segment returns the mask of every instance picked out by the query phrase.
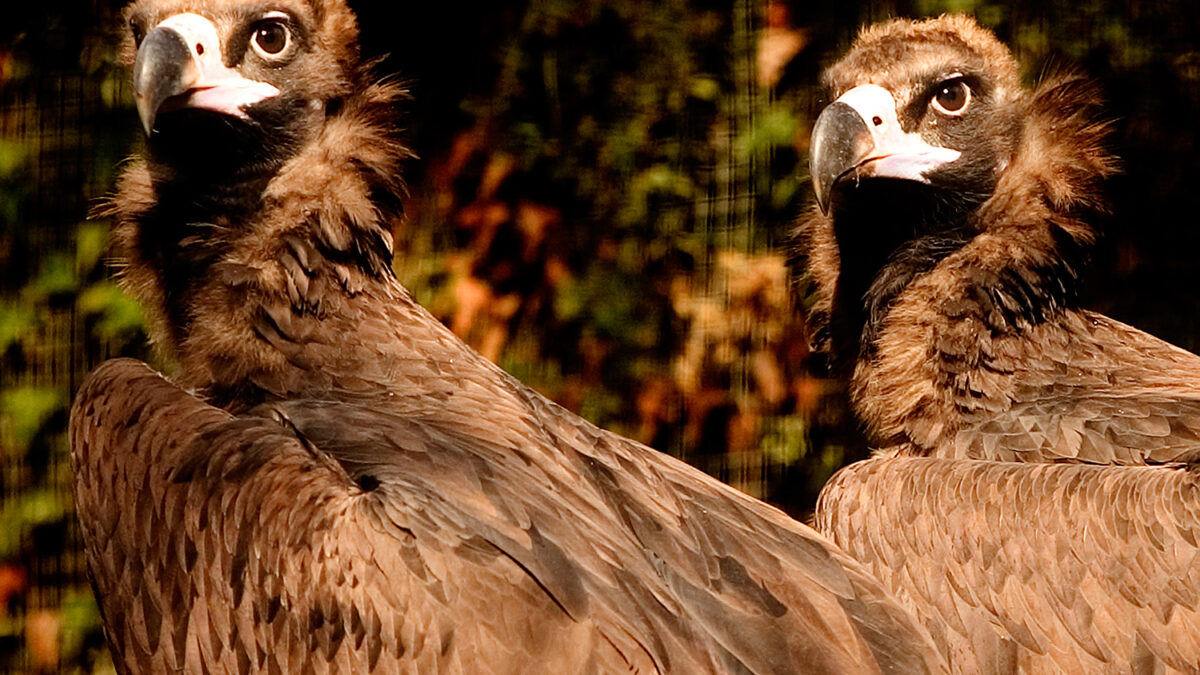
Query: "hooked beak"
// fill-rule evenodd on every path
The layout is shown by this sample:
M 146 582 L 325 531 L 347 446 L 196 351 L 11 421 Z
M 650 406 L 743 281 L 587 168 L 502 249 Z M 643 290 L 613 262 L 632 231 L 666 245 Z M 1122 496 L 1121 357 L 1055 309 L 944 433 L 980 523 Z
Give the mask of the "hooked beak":
M 244 119 L 248 117 L 243 108 L 279 94 L 279 90 L 270 84 L 245 78 L 222 63 L 220 40 L 213 22 L 196 14 L 185 13 L 170 17 L 148 32 L 138 49 L 133 69 L 133 89 L 138 112 L 146 134 L 151 135 L 157 115 L 164 110 L 184 108 L 203 109 Z
M 930 145 L 917 133 L 904 132 L 898 121 L 895 100 L 887 90 L 877 85 L 867 84 L 851 89 L 826 108 L 818 118 L 812 133 L 810 167 L 816 198 L 822 213 L 829 213 L 834 184 L 852 174 L 856 177 L 887 177 L 928 183 L 927 172 L 957 159 L 962 155 L 958 150 Z

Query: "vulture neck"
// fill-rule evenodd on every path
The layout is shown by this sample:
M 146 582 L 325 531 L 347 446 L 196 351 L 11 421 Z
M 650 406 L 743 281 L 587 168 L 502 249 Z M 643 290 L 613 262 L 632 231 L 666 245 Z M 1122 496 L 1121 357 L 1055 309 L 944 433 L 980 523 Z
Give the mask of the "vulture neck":
M 153 216 L 165 224 L 227 221 L 231 223 L 248 223 L 262 207 L 262 196 L 268 185 L 289 161 L 301 153 L 305 147 L 319 140 L 319 131 L 324 121 L 321 109 L 314 105 L 276 105 L 255 113 L 260 116 L 253 122 L 232 121 L 218 114 L 200 110 L 181 110 L 160 116 L 147 146 L 146 159 L 157 199 Z M 170 248 L 168 235 L 160 235 L 165 239 L 164 248 Z
M 832 215 L 832 227 L 841 263 L 834 292 L 829 325 L 833 367 L 840 376 L 849 376 L 858 360 L 871 358 L 884 321 L 895 299 L 915 279 L 929 271 L 941 260 L 964 245 L 976 234 L 972 216 L 979 202 L 955 204 L 946 194 L 900 180 L 874 180 L 854 186 L 852 198 L 839 200 Z M 895 209 L 894 204 L 906 204 L 903 209 Z
M 380 349 L 359 340 L 340 339 L 341 334 L 351 335 L 383 305 L 395 312 L 419 310 L 391 273 L 391 218 L 398 213 L 403 186 L 398 177 L 398 165 L 409 153 L 394 135 L 393 110 L 403 91 L 394 85 L 373 84 L 335 108 L 298 144 L 301 135 L 286 136 L 267 148 L 267 156 L 241 157 L 223 172 L 213 172 L 214 166 L 183 162 L 173 148 L 160 145 L 126 172 L 110 205 L 102 214 L 116 217 L 114 247 L 124 262 L 123 283 L 149 309 L 154 342 L 180 363 L 176 380 L 222 405 L 236 400 L 243 406 L 281 397 L 316 393 L 340 387 L 323 367 L 314 341 L 336 346 L 336 363 L 350 373 L 364 370 L 356 364 L 380 359 Z M 205 182 L 201 176 L 224 176 Z

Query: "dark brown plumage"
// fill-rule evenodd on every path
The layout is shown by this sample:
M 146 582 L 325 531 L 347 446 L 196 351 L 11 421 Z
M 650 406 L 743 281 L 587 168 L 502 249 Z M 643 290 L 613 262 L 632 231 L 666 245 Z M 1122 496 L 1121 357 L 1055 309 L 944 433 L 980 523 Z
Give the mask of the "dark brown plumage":
M 1197 672 L 1200 649 L 1200 625 L 1196 609 L 1200 600 L 1200 496 L 1194 471 L 1171 467 L 1100 466 L 1080 463 L 1026 463 L 877 456 L 838 473 L 824 491 L 816 525 L 869 567 L 924 620 L 955 672 Z
M 123 279 L 151 311 L 159 345 L 177 356 L 180 374 L 170 382 L 140 363 L 121 359 L 100 366 L 76 395 L 71 424 L 76 499 L 88 558 L 115 660 L 122 671 L 313 672 L 929 672 L 941 668 L 929 635 L 864 569 L 811 529 L 669 457 L 595 427 L 531 391 L 476 354 L 414 302 L 391 274 L 387 213 L 397 197 L 396 163 L 407 154 L 392 135 L 391 106 L 400 92 L 356 63 L 354 19 L 339 0 L 278 0 L 272 3 L 140 0 L 127 11 L 138 47 L 129 46 L 140 113 L 150 133 L 146 155 L 127 168 L 111 206 Z
M 879 455 L 842 471 L 824 490 L 818 508 L 818 528 L 876 572 L 924 621 L 954 668 L 964 671 L 1005 672 L 1015 668 L 1076 672 L 1154 668 L 1200 670 L 1200 513 L 1194 463 L 1200 454 L 1200 358 L 1077 305 L 1077 271 L 1094 236 L 1093 222 L 1103 212 L 1102 181 L 1114 171 L 1096 89 L 1072 72 L 1051 76 L 1030 92 L 1021 88 L 1008 50 L 970 19 L 950 16 L 922 22 L 896 21 L 867 29 L 827 77 L 836 98 L 814 128 L 813 169 L 819 204 L 803 221 L 811 274 L 821 292 L 816 311 L 825 345 L 851 381 L 852 403 Z

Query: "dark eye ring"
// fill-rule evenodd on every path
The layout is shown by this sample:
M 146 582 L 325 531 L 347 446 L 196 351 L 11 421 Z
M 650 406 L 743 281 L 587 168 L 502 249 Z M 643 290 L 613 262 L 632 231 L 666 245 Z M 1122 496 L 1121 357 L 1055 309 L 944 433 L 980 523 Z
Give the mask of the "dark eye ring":
M 260 22 L 255 26 L 251 41 L 252 47 L 262 57 L 269 60 L 277 59 L 279 55 L 285 52 L 291 43 L 291 35 L 286 25 L 282 21 L 271 19 Z
M 971 90 L 963 80 L 955 79 L 942 83 L 939 87 L 937 92 L 932 101 L 933 107 L 943 114 L 955 116 L 961 115 L 966 111 L 971 99 Z

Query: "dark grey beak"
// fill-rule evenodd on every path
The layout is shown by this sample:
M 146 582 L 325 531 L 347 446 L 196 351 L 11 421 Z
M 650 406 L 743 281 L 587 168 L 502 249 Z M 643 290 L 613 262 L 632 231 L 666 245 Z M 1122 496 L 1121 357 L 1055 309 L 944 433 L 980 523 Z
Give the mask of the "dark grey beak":
M 147 136 L 151 133 L 159 109 L 168 98 L 185 93 L 197 78 L 197 66 L 185 37 L 173 28 L 160 26 L 150 31 L 143 40 L 138 50 L 133 69 L 133 89 L 139 115 Z
M 814 126 L 811 139 L 810 170 L 818 205 L 823 213 L 828 213 L 834 184 L 844 175 L 855 168 L 875 150 L 875 140 L 870 129 L 859 112 L 849 104 L 838 101 L 829 105 L 819 116 Z

